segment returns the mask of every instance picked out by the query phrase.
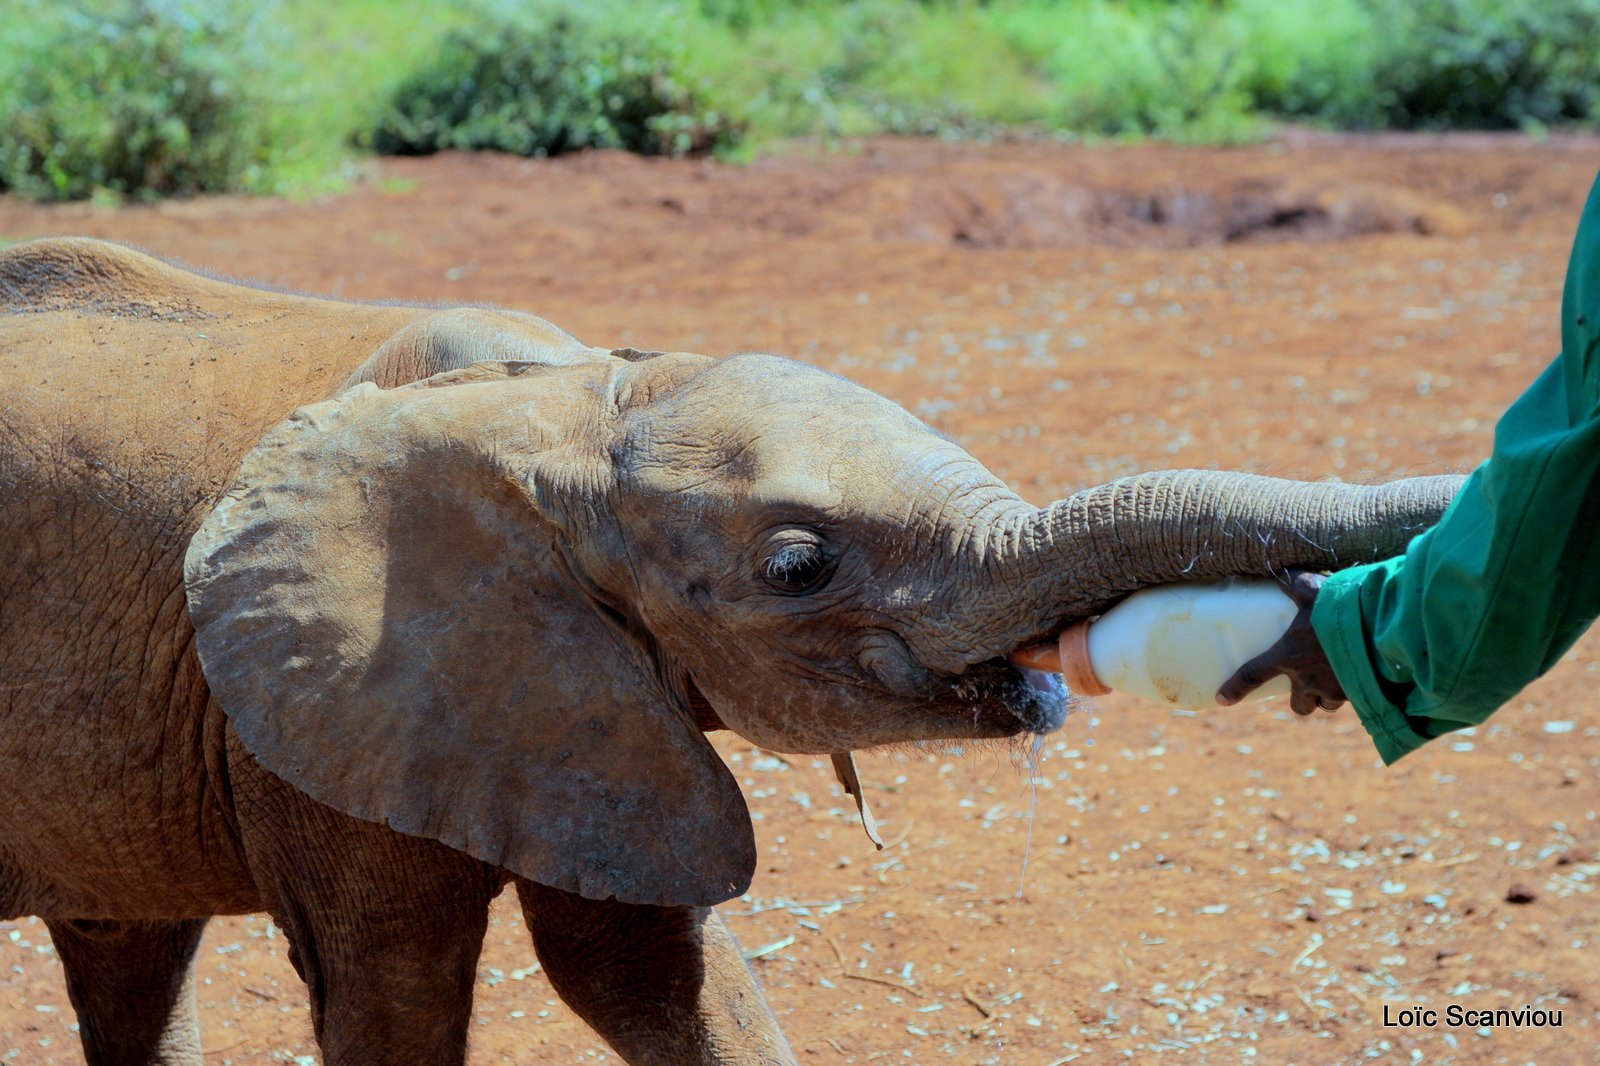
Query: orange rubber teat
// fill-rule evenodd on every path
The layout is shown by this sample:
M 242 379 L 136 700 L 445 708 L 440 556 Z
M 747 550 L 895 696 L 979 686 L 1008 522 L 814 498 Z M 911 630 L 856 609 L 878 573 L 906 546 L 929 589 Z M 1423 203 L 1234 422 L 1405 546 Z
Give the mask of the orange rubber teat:
M 1061 662 L 1058 644 L 1053 642 L 1029 646 L 1019 650 L 1010 656 L 1010 662 L 1020 667 L 1051 673 L 1061 673 Z
M 1089 629 L 1093 620 L 1085 619 L 1070 626 L 1061 633 L 1058 639 L 1059 655 L 1063 677 L 1069 690 L 1076 696 L 1097 696 L 1109 694 L 1112 690 L 1099 679 L 1094 670 L 1089 654 L 1088 639 Z
M 1084 620 L 1073 624 L 1060 633 L 1055 644 L 1034 645 L 1014 652 L 1010 659 L 1016 665 L 1031 669 L 1060 673 L 1073 694 L 1080 696 L 1097 696 L 1112 692 L 1097 676 L 1089 659 L 1088 632 L 1092 620 Z

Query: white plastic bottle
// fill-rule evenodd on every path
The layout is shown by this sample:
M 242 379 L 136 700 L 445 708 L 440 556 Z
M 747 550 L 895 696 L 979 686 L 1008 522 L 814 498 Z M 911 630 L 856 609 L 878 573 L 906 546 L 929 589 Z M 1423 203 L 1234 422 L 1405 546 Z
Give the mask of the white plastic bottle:
M 1228 578 L 1217 582 L 1155 586 L 1134 593 L 1098 618 L 1073 625 L 1059 636 L 1060 669 L 1069 688 L 1077 695 L 1100 695 L 1114 690 L 1134 694 L 1177 708 L 1198 709 L 1215 705 L 1217 689 L 1242 665 L 1267 649 L 1285 633 L 1299 609 L 1277 582 L 1265 579 Z M 1289 680 L 1279 675 L 1246 697 L 1258 699 L 1290 692 Z

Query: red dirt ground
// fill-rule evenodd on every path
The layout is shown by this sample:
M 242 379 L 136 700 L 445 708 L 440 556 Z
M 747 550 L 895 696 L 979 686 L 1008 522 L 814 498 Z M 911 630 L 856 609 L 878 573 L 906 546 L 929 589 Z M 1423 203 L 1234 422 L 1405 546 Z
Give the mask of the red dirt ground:
M 1556 351 L 1562 270 L 1581 202 L 1600 162 L 1600 141 L 1585 139 L 1338 137 L 1294 133 L 1259 148 L 972 146 L 880 141 L 822 155 L 800 149 L 741 168 L 596 154 L 545 162 L 471 155 L 376 163 L 349 195 L 310 203 L 223 199 L 127 208 L 35 207 L 0 198 L 0 237 L 79 233 L 115 238 L 227 274 L 347 297 L 493 302 L 538 311 L 593 343 L 791 354 L 856 378 L 947 430 L 1036 503 L 1129 472 L 1188 464 L 1357 481 L 1469 468 L 1487 454 L 1496 417 Z M 862 766 L 892 848 L 873 853 L 822 760 L 774 757 L 729 738 L 719 744 L 746 788 L 764 858 L 750 896 L 723 907 L 803 1061 L 821 1063 L 1251 1062 L 1577 1063 L 1595 1061 L 1600 1040 L 1600 963 L 1591 942 L 1600 871 L 1595 701 L 1600 646 L 1590 639 L 1489 724 L 1382 769 L 1350 710 L 1302 722 L 1275 704 L 1188 716 L 1109 696 L 1049 739 L 1035 776 L 1002 755 L 868 757 Z M 276 930 L 259 916 L 214 921 L 199 960 L 208 1063 L 313 1062 L 304 994 Z M 537 969 L 514 907 L 500 901 L 481 966 L 472 1062 L 617 1062 L 557 1000 Z M 81 1062 L 60 969 L 38 920 L 0 923 L 0 1064 Z M 1562 1029 L 1385 1028 L 1385 1008 L 1560 1008 Z

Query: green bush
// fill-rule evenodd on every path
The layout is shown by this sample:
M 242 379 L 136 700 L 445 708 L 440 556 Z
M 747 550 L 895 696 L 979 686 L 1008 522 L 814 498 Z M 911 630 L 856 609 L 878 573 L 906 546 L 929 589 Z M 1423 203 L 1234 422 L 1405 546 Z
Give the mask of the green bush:
M 1372 77 L 1374 94 L 1382 105 L 1381 125 L 1397 128 L 1514 128 L 1521 125 L 1558 123 L 1594 116 L 1596 63 L 1600 42 L 1600 3 L 1595 0 L 1370 0 L 1393 47 L 1381 56 Z
M 78 199 L 102 192 L 146 196 L 246 190 L 265 187 L 272 132 L 247 84 L 249 46 L 244 4 L 119 0 L 92 14 L 78 8 L 43 10 L 47 5 L 30 5 L 37 17 L 31 33 L 21 33 L 0 70 L 0 184 L 39 199 Z
M 887 133 L 987 138 L 1007 127 L 1044 128 L 1049 119 L 1052 85 L 1032 56 L 995 27 L 1000 8 L 962 0 L 701 0 L 668 29 L 691 68 L 725 113 L 737 114 L 758 145 L 787 136 L 835 138 Z
M 1111 0 L 1083 0 L 1068 4 L 1024 3 L 1001 8 L 994 16 L 999 27 L 1022 49 L 1032 52 L 1053 84 L 1054 105 L 1050 126 L 1066 131 L 1102 135 L 1154 135 L 1181 140 L 1232 141 L 1250 137 L 1257 132 L 1244 82 L 1250 62 L 1239 19 L 1225 5 L 1196 3 L 1116 2 Z
M 1233 8 L 1243 32 L 1248 63 L 1242 73 L 1242 86 L 1255 110 L 1273 115 L 1313 119 L 1333 126 L 1367 128 L 1382 124 L 1386 105 L 1373 88 L 1372 73 L 1391 50 L 1408 46 L 1384 26 L 1371 0 L 1234 0 Z
M 426 154 L 447 149 L 491 149 L 526 156 L 542 156 L 586 148 L 619 148 L 647 154 L 693 155 L 735 143 L 740 132 L 736 125 L 702 102 L 700 92 L 677 71 L 669 53 L 649 37 L 606 26 L 575 11 L 557 9 L 534 20 L 495 19 L 451 33 L 423 67 L 400 84 L 370 135 L 372 147 L 381 154 Z
M 1245 81 L 1257 108 L 1274 114 L 1312 118 L 1339 128 L 1492 129 L 1586 121 L 1595 118 L 1600 54 L 1600 0 L 1234 0 L 1251 36 L 1252 71 Z

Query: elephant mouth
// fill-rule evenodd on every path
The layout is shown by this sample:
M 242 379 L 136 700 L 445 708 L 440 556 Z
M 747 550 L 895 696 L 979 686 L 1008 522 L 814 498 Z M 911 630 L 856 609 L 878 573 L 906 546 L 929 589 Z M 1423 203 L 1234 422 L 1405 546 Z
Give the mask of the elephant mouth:
M 999 658 L 977 664 L 950 682 L 956 698 L 971 709 L 974 727 L 982 729 L 985 725 L 1002 730 L 1001 736 L 1022 733 L 1044 734 L 1060 729 L 1074 701 L 1060 675 L 1018 666 Z

